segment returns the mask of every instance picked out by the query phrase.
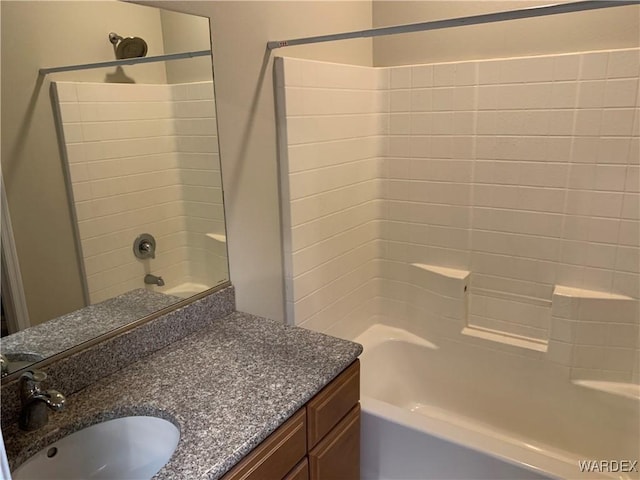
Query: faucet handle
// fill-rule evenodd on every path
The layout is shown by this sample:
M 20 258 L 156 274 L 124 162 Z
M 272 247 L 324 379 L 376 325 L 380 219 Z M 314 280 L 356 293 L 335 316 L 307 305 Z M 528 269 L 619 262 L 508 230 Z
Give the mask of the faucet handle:
M 20 394 L 22 406 L 19 421 L 19 427 L 24 430 L 30 431 L 40 428 L 46 424 L 48 420 L 48 409 L 55 411 L 61 410 L 65 404 L 65 398 L 58 390 L 42 390 L 41 383 L 48 377 L 45 372 L 37 370 L 31 370 L 22 374 L 20 378 Z
M 59 411 L 63 409 L 65 405 L 66 400 L 65 396 L 58 391 L 50 389 L 42 393 L 43 399 L 47 405 L 54 411 Z
M 41 391 L 41 383 L 47 378 L 47 374 L 45 372 L 38 370 L 30 370 L 23 373 L 20 378 L 20 392 L 23 403 L 27 401 L 32 397 L 40 393 Z

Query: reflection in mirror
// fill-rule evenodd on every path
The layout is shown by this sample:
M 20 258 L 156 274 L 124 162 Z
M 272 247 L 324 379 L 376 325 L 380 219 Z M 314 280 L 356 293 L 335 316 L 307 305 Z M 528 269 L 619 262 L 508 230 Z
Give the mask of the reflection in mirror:
M 229 280 L 228 272 L 211 56 L 141 64 L 77 70 L 38 76 L 39 68 L 112 61 L 121 55 L 151 57 L 210 49 L 209 19 L 114 1 L 94 2 L 53 1 L 39 2 L 5 1 L 1 2 L 2 146 L 2 331 L 3 375 L 55 354 Z

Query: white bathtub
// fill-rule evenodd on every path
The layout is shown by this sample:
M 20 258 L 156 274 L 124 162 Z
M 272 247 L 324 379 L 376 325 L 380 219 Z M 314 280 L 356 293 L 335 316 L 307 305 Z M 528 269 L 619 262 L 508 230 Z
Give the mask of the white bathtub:
M 574 385 L 544 361 L 451 341 L 437 345 L 403 330 L 379 324 L 372 326 L 353 340 L 363 345 L 361 380 L 362 415 L 362 479 L 441 479 L 640 478 L 639 473 L 581 473 L 579 460 L 638 460 L 640 456 L 638 401 Z
M 185 299 L 202 292 L 210 288 L 208 285 L 199 283 L 187 282 L 162 291 L 163 293 Z

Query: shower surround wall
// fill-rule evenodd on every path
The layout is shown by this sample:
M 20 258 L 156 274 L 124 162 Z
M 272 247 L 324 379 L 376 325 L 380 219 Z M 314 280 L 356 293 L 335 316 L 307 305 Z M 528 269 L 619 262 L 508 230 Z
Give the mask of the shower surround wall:
M 90 303 L 96 303 L 136 288 L 144 288 L 143 277 L 147 272 L 163 276 L 166 284 L 162 291 L 187 282 L 212 286 L 220 281 L 212 274 L 226 270 L 225 248 L 206 233 L 224 234 L 224 223 L 217 142 L 213 86 L 211 81 L 172 85 L 130 84 L 103 84 L 68 82 L 55 82 L 68 169 L 68 180 L 71 186 Z M 133 256 L 133 240 L 142 233 L 151 233 L 157 240 L 156 258 L 142 261 Z
M 284 225 L 289 319 L 300 325 L 348 336 L 362 328 L 367 315 L 379 320 L 393 318 L 447 338 L 541 355 L 569 369 L 573 378 L 638 382 L 640 358 L 638 343 L 640 165 L 638 97 L 639 49 L 383 68 L 363 68 L 292 59 L 278 60 L 279 127 L 284 208 L 293 210 L 304 195 L 306 218 Z M 366 198 L 373 206 L 370 217 L 346 215 L 352 207 L 337 192 L 317 198 L 316 192 L 334 189 L 326 182 L 344 179 L 358 154 L 368 157 L 370 171 L 357 173 L 378 184 L 377 196 Z M 345 250 L 373 243 L 376 247 L 360 274 L 360 283 L 348 281 L 353 269 L 320 273 L 339 258 L 331 242 Z M 348 245 L 338 238 L 358 229 L 365 219 L 374 231 Z M 302 224 L 317 231 L 303 245 L 294 242 Z M 358 133 L 374 112 L 378 112 L 375 132 Z M 326 302 L 310 316 L 306 306 L 316 294 Z M 357 105 L 356 99 L 372 91 L 372 85 L 378 85 L 370 105 Z M 338 138 L 341 145 L 354 145 L 345 158 L 331 148 Z M 366 154 L 355 146 L 366 139 L 376 139 Z M 371 285 L 365 296 L 353 294 L 365 285 Z M 309 278 L 302 289 L 302 272 Z
M 284 84 L 279 83 L 277 91 L 280 122 L 286 117 L 286 128 L 279 128 L 279 139 L 283 197 L 282 210 L 286 305 L 287 317 L 308 328 L 324 331 L 328 326 L 328 319 L 338 320 L 349 314 L 353 318 L 368 318 L 370 314 L 369 304 L 378 294 L 378 266 L 382 242 L 379 236 L 382 208 L 380 171 L 383 137 L 387 117 L 381 88 L 387 88 L 375 70 L 370 68 L 292 60 L 284 63 L 278 59 L 276 64 L 279 80 L 286 79 L 286 102 Z

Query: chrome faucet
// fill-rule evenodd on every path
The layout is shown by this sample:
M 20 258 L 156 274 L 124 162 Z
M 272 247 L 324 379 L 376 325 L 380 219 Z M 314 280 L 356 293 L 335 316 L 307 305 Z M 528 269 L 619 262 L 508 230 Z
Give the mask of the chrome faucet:
M 140 252 L 149 256 L 152 258 L 156 257 L 155 256 L 154 250 L 151 243 L 145 240 L 140 243 L 139 248 Z
M 151 234 L 143 233 L 137 237 L 134 241 L 133 248 L 133 252 L 136 257 L 142 259 L 151 259 L 155 258 L 156 244 L 155 238 Z
M 46 373 L 36 370 L 24 372 L 20 378 L 20 389 L 21 403 L 22 407 L 19 420 L 19 425 L 22 430 L 30 431 L 39 429 L 45 425 L 48 421 L 48 410 L 59 411 L 65 406 L 65 397 L 59 392 L 55 390 L 43 390 L 40 385 L 47 377 Z
M 161 287 L 165 285 L 165 283 L 161 276 L 157 276 L 150 274 L 146 274 L 144 278 L 144 282 L 145 284 L 154 285 L 154 284 Z

